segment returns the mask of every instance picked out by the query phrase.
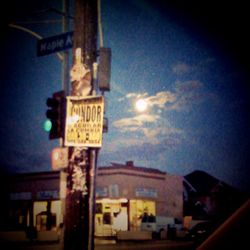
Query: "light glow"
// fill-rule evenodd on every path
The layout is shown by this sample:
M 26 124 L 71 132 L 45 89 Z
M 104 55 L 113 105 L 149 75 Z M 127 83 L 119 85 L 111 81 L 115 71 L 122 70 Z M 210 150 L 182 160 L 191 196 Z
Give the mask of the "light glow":
M 136 104 L 136 109 L 140 112 L 142 112 L 146 110 L 148 106 L 147 102 L 143 99 L 139 99 L 137 100 L 135 106 Z
M 50 131 L 52 128 L 52 122 L 48 119 L 44 122 L 43 127 L 46 132 L 50 132 Z

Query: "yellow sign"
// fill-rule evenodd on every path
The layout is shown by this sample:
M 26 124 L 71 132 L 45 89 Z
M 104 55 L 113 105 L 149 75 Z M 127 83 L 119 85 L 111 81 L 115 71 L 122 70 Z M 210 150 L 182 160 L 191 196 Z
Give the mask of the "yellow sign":
M 92 96 L 88 97 L 74 96 L 68 96 L 67 99 L 66 122 L 65 129 L 65 146 L 74 146 L 97 147 L 102 147 L 102 140 L 104 108 L 104 100 L 103 96 Z

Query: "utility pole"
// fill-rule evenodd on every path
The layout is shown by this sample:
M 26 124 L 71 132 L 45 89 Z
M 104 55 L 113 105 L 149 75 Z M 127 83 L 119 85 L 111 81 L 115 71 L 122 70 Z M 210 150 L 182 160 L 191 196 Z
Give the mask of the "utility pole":
M 69 160 L 67 186 L 65 223 L 64 246 L 64 250 L 94 250 L 94 225 L 95 177 L 95 173 L 97 154 L 97 149 L 92 149 L 84 147 L 69 147 Z M 75 0 L 75 18 L 73 44 L 73 65 L 70 72 L 72 89 L 71 90 L 71 96 L 85 96 L 92 95 L 93 87 L 93 65 L 96 61 L 97 41 L 97 4 L 96 0 Z

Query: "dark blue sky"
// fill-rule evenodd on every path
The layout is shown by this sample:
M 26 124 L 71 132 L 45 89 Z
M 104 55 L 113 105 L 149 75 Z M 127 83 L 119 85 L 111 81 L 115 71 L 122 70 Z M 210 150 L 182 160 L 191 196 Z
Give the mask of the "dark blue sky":
M 218 5 L 205 1 L 162 1 L 138 0 L 120 1 L 102 0 L 102 13 L 104 40 L 104 45 L 112 49 L 112 65 L 111 90 L 106 96 L 108 105 L 109 131 L 103 138 L 103 145 L 98 162 L 99 165 L 107 165 L 111 162 L 124 162 L 132 159 L 137 166 L 154 167 L 173 174 L 185 175 L 197 169 L 203 170 L 232 185 L 245 189 L 249 188 L 249 78 L 247 25 L 249 18 L 243 5 L 237 6 L 223 1 Z M 61 63 L 55 55 L 36 57 L 36 39 L 28 34 L 4 25 L 11 21 L 24 21 L 20 24 L 46 37 L 61 33 L 61 23 L 24 23 L 28 21 L 51 20 L 62 18 L 53 12 L 39 12 L 50 7 L 61 9 L 61 1 L 33 1 L 32 5 L 27 1 L 11 1 L 5 18 L 2 17 L 3 31 L 1 42 L 1 68 L 0 117 L 1 121 L 0 132 L 0 166 L 13 172 L 50 171 L 50 150 L 58 144 L 58 140 L 50 141 L 42 128 L 46 110 L 46 100 L 52 93 L 61 89 Z M 144 98 L 150 107 L 142 114 L 135 110 L 134 104 L 137 98 Z

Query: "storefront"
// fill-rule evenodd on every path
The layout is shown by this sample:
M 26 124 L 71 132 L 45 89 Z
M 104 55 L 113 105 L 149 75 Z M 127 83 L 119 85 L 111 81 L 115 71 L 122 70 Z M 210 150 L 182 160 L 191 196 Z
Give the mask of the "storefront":
M 170 216 L 175 218 L 182 219 L 183 211 L 183 190 L 182 177 L 178 176 L 169 175 L 159 170 L 151 168 L 135 167 L 131 161 L 124 164 L 111 164 L 113 166 L 99 167 L 97 171 L 96 184 L 96 200 L 95 231 L 95 236 L 114 236 L 119 231 L 140 231 L 143 216 Z M 14 176 L 9 183 L 10 194 L 6 212 L 7 212 L 5 227 L 8 230 L 22 230 L 30 233 L 30 229 L 34 229 L 38 234 L 44 232 L 54 232 L 56 238 L 63 222 L 65 190 L 62 192 L 66 182 L 62 183 L 60 172 L 53 171 L 40 173 L 25 174 Z M 32 237 L 32 233 L 28 236 Z
M 171 176 L 159 170 L 150 168 L 137 167 L 133 165 L 133 162 L 128 162 L 125 164 L 117 164 L 113 163 L 112 166 L 104 167 L 99 167 L 96 185 L 96 208 L 95 232 L 96 236 L 110 236 L 114 235 L 119 231 L 140 231 L 142 219 L 144 215 L 155 217 L 156 215 L 165 216 L 170 216 L 181 220 L 183 211 L 183 191 L 182 178 L 178 176 Z
M 105 198 L 107 199 L 98 199 L 96 202 L 95 228 L 95 235 L 98 236 L 111 236 L 115 235 L 117 231 L 121 230 L 123 231 L 127 231 L 128 229 L 128 200 L 124 198 L 125 199 L 111 199 Z
M 139 200 L 130 200 L 130 212 L 129 216 L 130 230 L 133 231 L 140 231 L 141 229 L 141 224 L 143 216 L 146 214 L 150 216 L 155 216 L 156 214 L 156 203 L 155 201 L 145 200 L 141 200 L 137 199 Z
M 155 210 L 156 205 L 154 201 L 144 200 L 127 200 L 128 199 L 124 198 L 119 199 L 98 199 L 96 203 L 95 229 L 95 236 L 114 236 L 119 231 L 140 231 L 140 227 L 142 219 L 144 214 L 155 215 L 156 208 Z
M 44 232 L 50 232 L 50 239 L 58 240 L 60 226 L 63 222 L 62 206 L 62 202 L 60 198 L 59 186 L 60 172 L 44 172 L 42 173 L 22 174 L 9 177 L 8 185 L 9 195 L 4 205 L 5 211 L 1 219 L 1 231 L 16 233 L 16 235 L 21 235 L 20 232 L 23 232 L 22 236 L 23 240 L 37 238 L 43 238 Z

